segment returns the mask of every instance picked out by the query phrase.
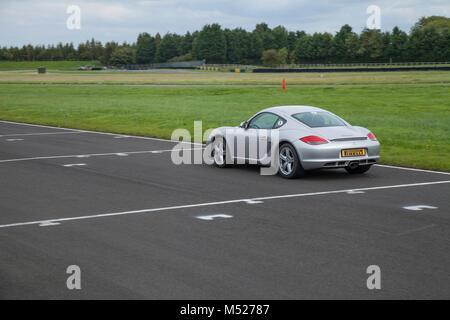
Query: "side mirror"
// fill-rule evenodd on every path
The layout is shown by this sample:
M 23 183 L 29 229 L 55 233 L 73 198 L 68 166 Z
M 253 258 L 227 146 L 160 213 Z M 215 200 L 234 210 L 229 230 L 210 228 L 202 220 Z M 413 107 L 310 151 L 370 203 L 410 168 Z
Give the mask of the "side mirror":
M 241 123 L 239 127 L 246 129 L 248 128 L 248 123 L 249 122 L 245 121 Z

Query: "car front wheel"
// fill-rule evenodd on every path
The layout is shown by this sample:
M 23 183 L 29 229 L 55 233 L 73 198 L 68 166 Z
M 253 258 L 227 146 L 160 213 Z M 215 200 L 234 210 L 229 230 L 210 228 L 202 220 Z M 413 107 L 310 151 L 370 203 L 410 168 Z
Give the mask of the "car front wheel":
M 212 154 L 215 166 L 220 167 L 218 168 L 223 168 L 227 166 L 226 161 L 226 142 L 222 139 L 217 139 L 213 141 Z

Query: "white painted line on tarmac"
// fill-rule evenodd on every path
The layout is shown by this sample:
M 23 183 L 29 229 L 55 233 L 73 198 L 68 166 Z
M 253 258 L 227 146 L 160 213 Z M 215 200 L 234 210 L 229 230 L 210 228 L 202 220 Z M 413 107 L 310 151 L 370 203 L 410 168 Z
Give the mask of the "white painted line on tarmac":
M 179 152 L 180 150 L 167 149 L 165 150 L 157 150 L 135 151 L 120 152 L 104 153 L 90 154 L 72 155 L 50 156 L 32 157 L 26 158 L 6 159 L 0 160 L 0 163 L 17 162 L 21 161 L 44 160 L 50 159 L 73 158 L 82 158 L 100 156 L 108 156 L 122 154 L 139 154 L 152 153 L 175 152 Z M 184 148 L 183 151 L 196 150 L 203 150 L 202 146 L 197 148 Z
M 36 133 L 28 133 L 14 134 L 10 134 L 0 135 L 0 137 L 7 137 L 12 136 L 10 137 L 19 136 L 32 136 L 47 135 L 51 135 L 70 134 L 75 134 L 84 133 L 82 132 L 70 132 L 64 131 L 66 132 L 54 132 Z
M 6 141 L 11 142 L 18 141 L 22 141 L 25 139 L 19 139 L 21 138 L 17 139 L 11 138 L 13 139 L 6 139 Z
M 120 156 L 128 156 L 128 154 L 126 153 L 118 153 L 115 155 Z
M 115 133 L 86 130 L 78 129 L 74 129 L 62 127 L 57 127 L 42 125 L 26 123 L 10 121 L 2 120 L 0 120 L 0 123 L 5 123 L 19 125 L 30 126 L 44 128 L 50 128 L 54 129 L 67 130 L 77 132 L 91 133 L 96 134 L 107 135 L 115 137 L 125 137 L 141 139 L 157 141 L 168 142 L 179 143 L 183 143 L 195 145 L 203 145 L 202 143 L 188 142 L 182 142 L 177 140 L 173 140 L 158 138 L 140 136 L 130 135 L 123 135 Z
M 440 181 L 417 183 L 396 185 L 392 185 L 351 189 L 306 193 L 270 196 L 263 197 L 239 199 L 193 204 L 157 208 L 153 208 L 137 210 L 118 212 L 106 213 L 82 216 L 48 219 L 36 221 L 23 222 L 0 225 L 0 228 L 6 228 L 40 224 L 49 222 L 56 223 L 71 221 L 100 218 L 125 215 L 137 214 L 163 211 L 210 206 L 239 203 L 245 203 L 249 200 L 260 201 L 278 199 L 304 197 L 321 195 L 345 193 L 351 190 L 360 191 L 378 190 L 400 188 L 434 185 L 450 183 L 450 179 L 445 181 Z
M 66 164 L 62 166 L 67 167 L 81 166 L 85 166 L 88 164 L 82 163 L 76 163 L 74 164 Z
M 416 205 L 412 206 L 404 206 L 403 208 L 407 210 L 416 211 L 422 211 L 424 209 L 438 209 L 438 207 L 426 205 Z
M 253 200 L 250 199 L 245 202 L 248 204 L 258 204 L 263 203 L 263 201 Z
M 222 214 L 214 214 L 216 215 L 211 215 L 197 216 L 196 218 L 198 219 L 211 221 L 215 219 L 216 218 L 230 218 L 234 217 L 232 215 Z
M 51 226 L 60 225 L 60 223 L 56 222 L 49 221 L 45 221 L 41 223 L 38 225 L 42 227 L 48 226 Z
M 349 194 L 361 194 L 366 193 L 364 191 L 350 190 L 346 193 Z
M 20 125 L 36 127 L 43 128 L 48 128 L 66 130 L 77 131 L 81 131 L 77 129 L 72 129 L 63 127 L 59 127 L 44 125 L 34 124 L 21 122 L 17 122 L 4 120 L 0 120 L 1 123 L 5 123 L 9 124 Z
M 412 168 L 396 166 L 387 165 L 375 164 L 375 166 L 383 167 L 388 168 L 404 170 L 414 171 L 421 172 L 434 173 L 446 175 L 450 175 L 450 172 L 444 172 L 431 170 L 421 169 Z

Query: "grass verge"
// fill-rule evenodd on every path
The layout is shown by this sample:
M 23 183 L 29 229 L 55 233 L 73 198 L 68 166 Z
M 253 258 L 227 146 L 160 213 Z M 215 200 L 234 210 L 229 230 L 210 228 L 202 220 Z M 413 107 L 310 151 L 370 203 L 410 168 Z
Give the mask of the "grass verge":
M 47 74 L 36 74 L 36 69 L 30 70 L 0 71 L 0 83 L 8 84 L 210 84 L 257 85 L 262 84 L 281 85 L 282 79 L 285 78 L 288 86 L 293 84 L 302 85 L 338 85 L 342 84 L 351 85 L 376 84 L 380 85 L 391 84 L 407 84 L 450 83 L 450 71 L 375 72 L 307 73 L 243 73 L 221 72 L 175 71 L 160 70 L 149 72 L 120 72 L 49 70 Z

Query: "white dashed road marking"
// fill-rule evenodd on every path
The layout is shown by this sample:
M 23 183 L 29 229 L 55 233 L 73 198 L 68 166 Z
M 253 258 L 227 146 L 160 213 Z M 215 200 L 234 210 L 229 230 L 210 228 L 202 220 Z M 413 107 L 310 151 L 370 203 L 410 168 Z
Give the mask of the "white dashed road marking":
M 47 226 L 51 226 L 60 225 L 60 223 L 56 222 L 46 221 L 41 223 L 38 225 L 42 227 Z
M 407 206 L 403 207 L 404 209 L 414 211 L 420 211 L 424 209 L 437 209 L 437 207 L 426 205 L 416 205 L 412 206 Z
M 16 139 L 12 138 L 13 139 L 6 139 L 6 141 L 11 142 L 18 141 L 22 141 L 25 139 L 19 139 L 21 138 Z
M 48 156 L 36 157 L 23 158 L 9 159 L 0 160 L 0 163 L 15 162 L 24 161 L 41 160 L 50 159 L 73 158 L 79 158 L 99 156 L 108 156 L 122 154 L 139 154 L 152 153 L 175 152 L 179 152 L 179 150 L 167 149 L 165 150 L 161 150 L 139 151 L 135 151 L 104 153 L 93 154 L 75 155 Z M 202 150 L 202 147 L 197 147 L 195 148 L 189 148 L 183 149 L 184 151 L 193 150 Z
M 198 216 L 195 218 L 203 220 L 208 220 L 210 221 L 215 219 L 216 218 L 232 218 L 233 216 L 225 214 L 214 214 L 216 215 L 212 215 Z
M 245 202 L 248 204 L 259 204 L 264 202 L 262 201 L 252 200 L 250 199 Z
M 67 167 L 82 166 L 86 166 L 86 164 L 84 163 L 77 163 L 75 164 L 66 164 L 62 166 Z
M 29 126 L 43 128 L 57 129 L 61 130 L 65 130 L 73 132 L 85 133 L 89 133 L 105 135 L 116 137 L 125 138 L 125 137 L 130 138 L 150 140 L 167 142 L 180 143 L 180 141 L 174 140 L 165 139 L 157 138 L 150 137 L 138 136 L 133 135 L 133 136 L 122 135 L 115 133 L 95 131 L 88 130 L 74 129 L 62 127 L 58 127 L 42 125 L 26 123 L 10 121 L 2 120 L 0 120 L 0 123 L 5 123 L 17 125 Z M 193 142 L 188 144 L 197 145 L 204 145 L 201 143 L 200 143 Z
M 385 165 L 379 164 L 375 164 L 375 166 L 380 167 L 396 169 L 404 170 L 421 172 L 434 173 L 446 175 L 450 175 L 450 172 L 445 172 L 437 171 L 422 169 L 411 168 L 395 166 Z
M 70 132 L 64 131 L 66 132 L 53 132 L 35 133 L 28 133 L 14 134 L 10 134 L 0 135 L 0 137 L 7 137 L 12 136 L 10 137 L 19 136 L 32 136 L 47 135 L 51 135 L 70 134 L 75 134 L 84 133 L 82 132 L 78 132 L 76 131 Z

